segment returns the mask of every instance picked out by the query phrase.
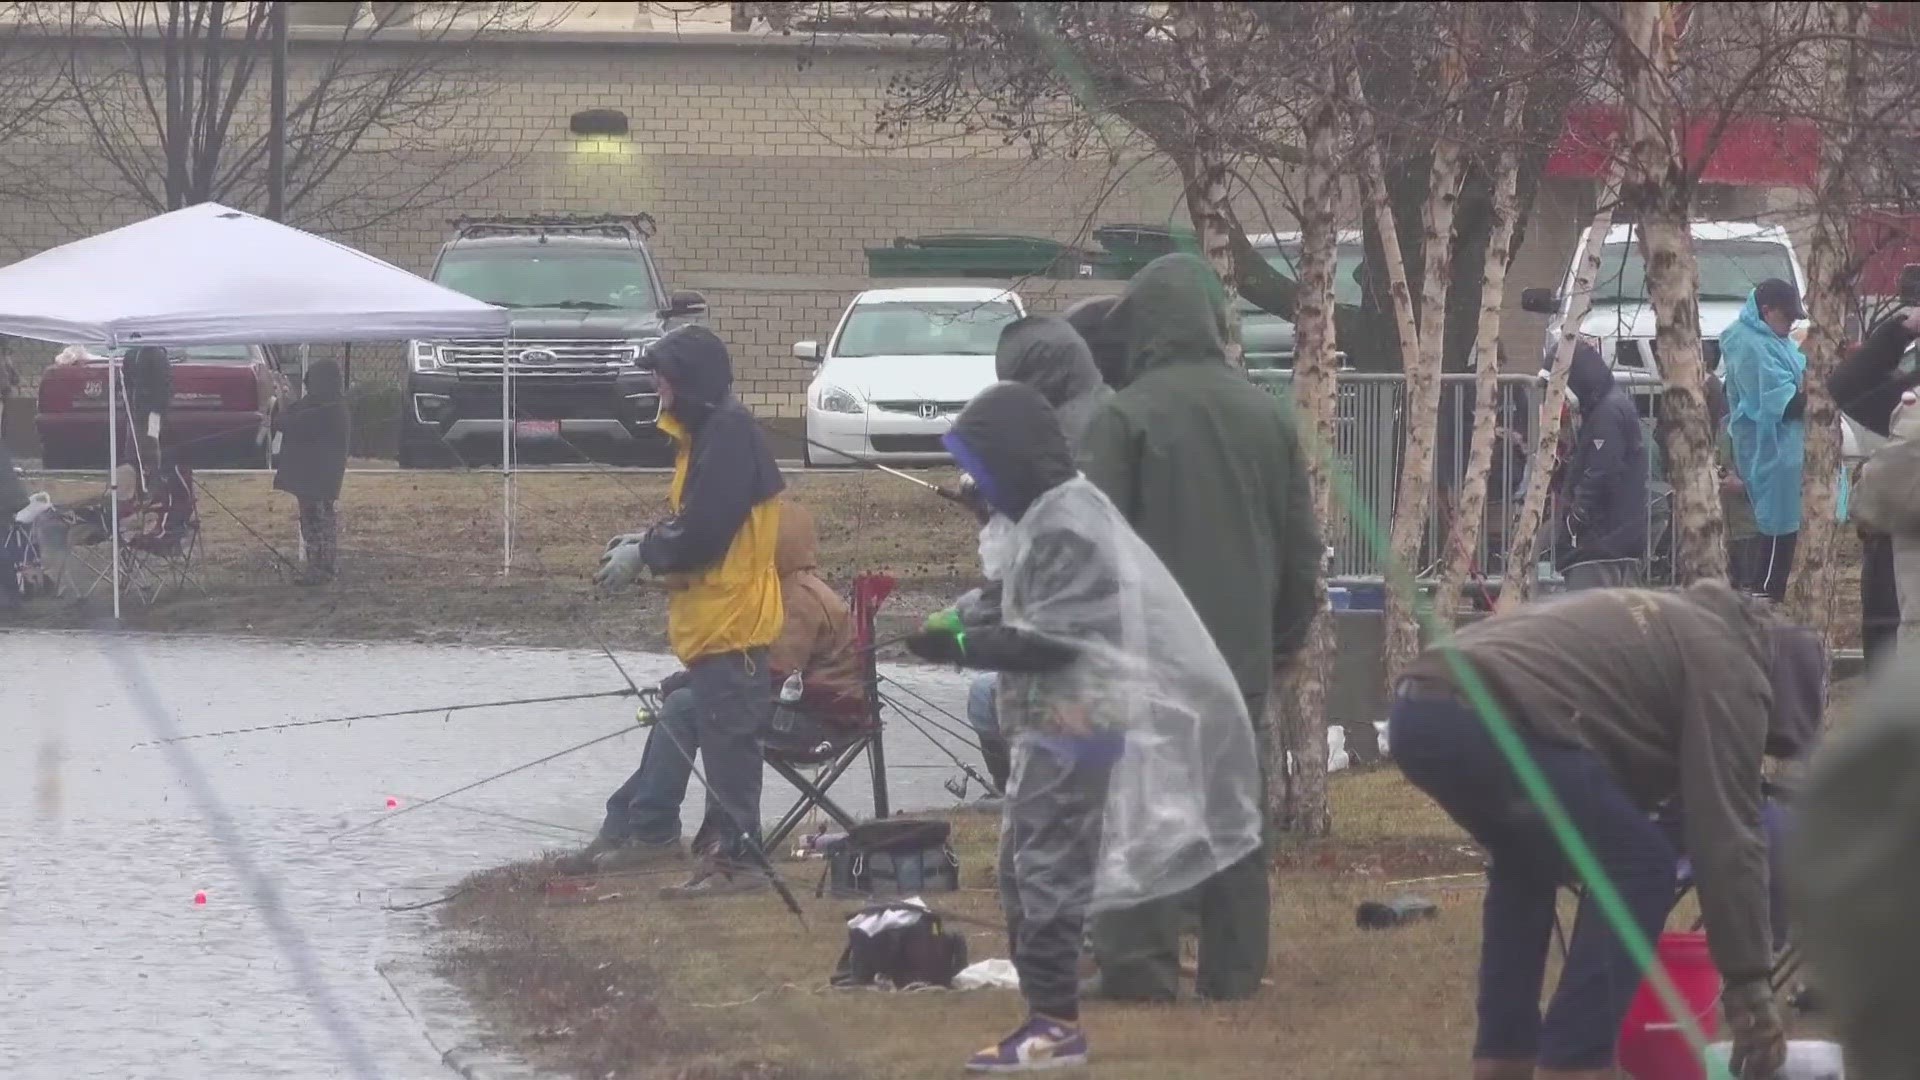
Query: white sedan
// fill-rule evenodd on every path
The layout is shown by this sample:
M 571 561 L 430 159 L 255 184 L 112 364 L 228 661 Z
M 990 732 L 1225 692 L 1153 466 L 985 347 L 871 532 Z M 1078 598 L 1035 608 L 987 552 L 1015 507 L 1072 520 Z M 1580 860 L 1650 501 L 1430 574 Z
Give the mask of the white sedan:
M 941 441 L 956 415 L 976 393 L 996 381 L 994 355 L 1001 328 L 1026 314 L 1022 300 L 1010 291 L 980 287 L 931 287 L 872 290 L 860 293 L 847 308 L 823 354 L 818 341 L 796 342 L 794 356 L 819 368 L 807 392 L 805 461 L 809 465 L 844 464 L 856 459 L 895 464 L 940 464 L 951 460 Z

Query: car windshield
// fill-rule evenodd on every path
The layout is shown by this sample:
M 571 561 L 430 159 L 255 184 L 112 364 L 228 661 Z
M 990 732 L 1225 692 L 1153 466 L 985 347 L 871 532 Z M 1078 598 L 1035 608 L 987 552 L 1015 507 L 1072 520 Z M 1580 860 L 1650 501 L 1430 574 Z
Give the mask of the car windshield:
M 993 355 L 1002 327 L 1020 317 L 1016 306 L 1005 301 L 900 301 L 857 304 L 847 320 L 832 355 L 839 357 L 950 355 Z
M 197 345 L 182 347 L 171 347 L 166 350 L 172 364 L 184 363 L 245 366 L 253 362 L 253 354 L 247 345 Z M 123 361 L 131 354 L 132 349 L 114 350 L 113 354 Z
M 558 248 L 547 251 L 512 250 L 478 251 L 448 251 L 435 272 L 435 282 L 481 301 L 509 308 L 570 308 L 588 310 L 655 310 L 660 305 L 646 264 L 637 254 L 568 251 Z
M 1771 277 L 1791 282 L 1796 280 L 1786 246 L 1774 240 L 1720 240 L 1695 238 L 1694 246 L 1699 269 L 1699 297 L 1703 300 L 1744 301 L 1756 284 Z M 1633 303 L 1646 301 L 1645 264 L 1637 242 L 1604 244 L 1599 274 L 1592 300 L 1596 303 Z
M 1334 279 L 1335 303 L 1342 305 L 1358 305 L 1361 301 L 1361 290 L 1358 278 L 1359 269 L 1364 257 L 1364 247 L 1356 243 L 1344 243 L 1337 246 Z M 1302 246 L 1297 240 L 1283 242 L 1277 246 L 1261 245 L 1257 249 L 1272 267 L 1293 280 L 1298 281 L 1297 265 Z M 1268 315 L 1244 297 L 1239 300 L 1239 309 L 1243 314 Z

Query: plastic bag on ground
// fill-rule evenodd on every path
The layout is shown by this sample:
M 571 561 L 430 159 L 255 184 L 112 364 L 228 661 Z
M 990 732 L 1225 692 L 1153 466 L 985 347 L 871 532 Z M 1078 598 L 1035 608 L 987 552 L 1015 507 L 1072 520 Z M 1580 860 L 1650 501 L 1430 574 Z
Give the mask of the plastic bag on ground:
M 1017 971 L 1011 961 L 1005 958 L 992 958 L 977 962 L 964 969 L 954 977 L 952 984 L 954 990 L 999 989 L 1018 989 L 1019 983 Z

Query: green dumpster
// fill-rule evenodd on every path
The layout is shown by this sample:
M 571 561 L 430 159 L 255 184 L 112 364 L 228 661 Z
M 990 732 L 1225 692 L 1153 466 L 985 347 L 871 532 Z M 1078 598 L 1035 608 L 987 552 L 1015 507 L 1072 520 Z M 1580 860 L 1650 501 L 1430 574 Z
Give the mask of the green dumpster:
M 1154 258 L 1176 251 L 1198 252 L 1197 235 L 1189 228 L 1147 224 L 1112 224 L 1093 229 L 1093 237 L 1104 250 L 1093 259 L 1091 276 L 1102 279 L 1123 280 L 1129 279 Z
M 889 246 L 866 247 L 868 275 L 877 278 L 918 277 L 1003 279 L 1024 277 L 1073 278 L 1082 276 L 1088 254 L 1071 245 L 1032 236 L 977 233 L 947 233 L 895 238 Z

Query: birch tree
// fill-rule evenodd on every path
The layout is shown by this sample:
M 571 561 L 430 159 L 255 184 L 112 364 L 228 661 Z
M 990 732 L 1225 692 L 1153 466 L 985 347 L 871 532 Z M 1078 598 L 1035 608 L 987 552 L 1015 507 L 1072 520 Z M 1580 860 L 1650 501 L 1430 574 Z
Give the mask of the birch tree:
M 1399 225 L 1389 193 L 1378 127 L 1361 81 L 1357 55 L 1348 71 L 1348 111 L 1360 145 L 1360 188 L 1383 247 L 1383 267 L 1389 287 L 1406 380 L 1401 412 L 1404 446 L 1386 554 L 1388 590 L 1385 611 L 1384 677 L 1389 688 L 1419 650 L 1418 587 L 1410 566 L 1418 561 L 1432 485 L 1434 440 L 1437 424 L 1446 281 L 1453 209 L 1464 175 L 1464 155 L 1454 136 L 1442 135 L 1436 142 L 1428 195 L 1422 214 L 1426 246 L 1420 321 L 1416 316 L 1399 239 Z M 1440 66 L 1439 96 L 1449 109 L 1441 114 L 1450 125 L 1465 81 L 1464 63 L 1456 40 Z M 1351 8 L 1342 13 L 1351 26 Z
M 1341 508 L 1335 492 L 1338 368 L 1334 302 L 1339 174 L 1337 167 L 1339 114 L 1331 95 L 1340 84 L 1331 62 L 1327 63 L 1326 95 L 1310 111 L 1303 125 L 1304 177 L 1294 209 L 1303 233 L 1298 270 L 1300 286 L 1292 396 L 1301 430 L 1312 497 L 1324 544 L 1339 533 Z M 1313 618 L 1303 652 L 1270 699 L 1282 708 L 1270 718 L 1280 736 L 1273 776 L 1285 778 L 1269 795 L 1271 820 L 1284 832 L 1307 837 L 1324 836 L 1332 829 L 1326 789 L 1326 701 L 1337 644 L 1337 627 L 1327 600 L 1325 582 L 1316 581 Z
M 1472 434 L 1464 475 L 1457 496 L 1434 607 L 1439 619 L 1451 623 L 1475 547 L 1484 530 L 1487 487 L 1492 464 L 1500 395 L 1499 343 L 1506 275 L 1517 214 L 1515 194 L 1519 159 L 1517 140 L 1524 91 L 1517 86 L 1506 89 L 1496 128 L 1502 137 L 1492 175 L 1492 222 L 1489 248 L 1484 264 L 1480 310 L 1475 343 L 1475 395 Z M 1531 47 L 1531 22 L 1523 5 L 1513 47 L 1524 57 Z
M 1620 194 L 1624 155 L 1609 153 L 1607 169 L 1601 182 L 1595 214 L 1589 226 L 1570 294 L 1566 299 L 1560 332 L 1539 407 L 1526 489 L 1507 544 L 1507 563 L 1497 610 L 1511 611 L 1527 599 L 1535 579 L 1537 537 L 1544 518 L 1563 422 L 1571 363 L 1583 323 L 1591 309 L 1592 294 L 1599 274 L 1602 248 L 1612 225 L 1613 213 Z
M 1837 480 L 1841 464 L 1839 415 L 1825 383 L 1840 359 L 1857 264 L 1851 251 L 1852 211 L 1858 207 L 1855 175 L 1862 163 L 1862 144 L 1870 128 L 1864 121 L 1866 90 L 1865 4 L 1830 0 L 1819 5 L 1820 20 L 1835 38 L 1820 44 L 1825 54 L 1815 112 L 1824 118 L 1812 237 L 1807 263 L 1807 312 L 1810 322 L 1804 347 L 1806 355 L 1805 453 L 1802 483 L 1802 524 L 1788 609 L 1799 622 L 1829 631 L 1837 522 Z
M 1698 268 L 1691 238 L 1691 196 L 1694 180 L 1684 153 L 1682 111 L 1675 78 L 1677 67 L 1676 6 L 1652 0 L 1636 0 L 1621 5 L 1622 34 L 1616 49 L 1625 96 L 1627 141 L 1623 200 L 1638 210 L 1648 299 L 1656 319 L 1656 348 L 1665 382 L 1661 403 L 1668 474 L 1674 491 L 1674 565 L 1678 584 L 1726 576 L 1725 528 L 1718 487 L 1714 439 L 1706 405 L 1698 310 Z

